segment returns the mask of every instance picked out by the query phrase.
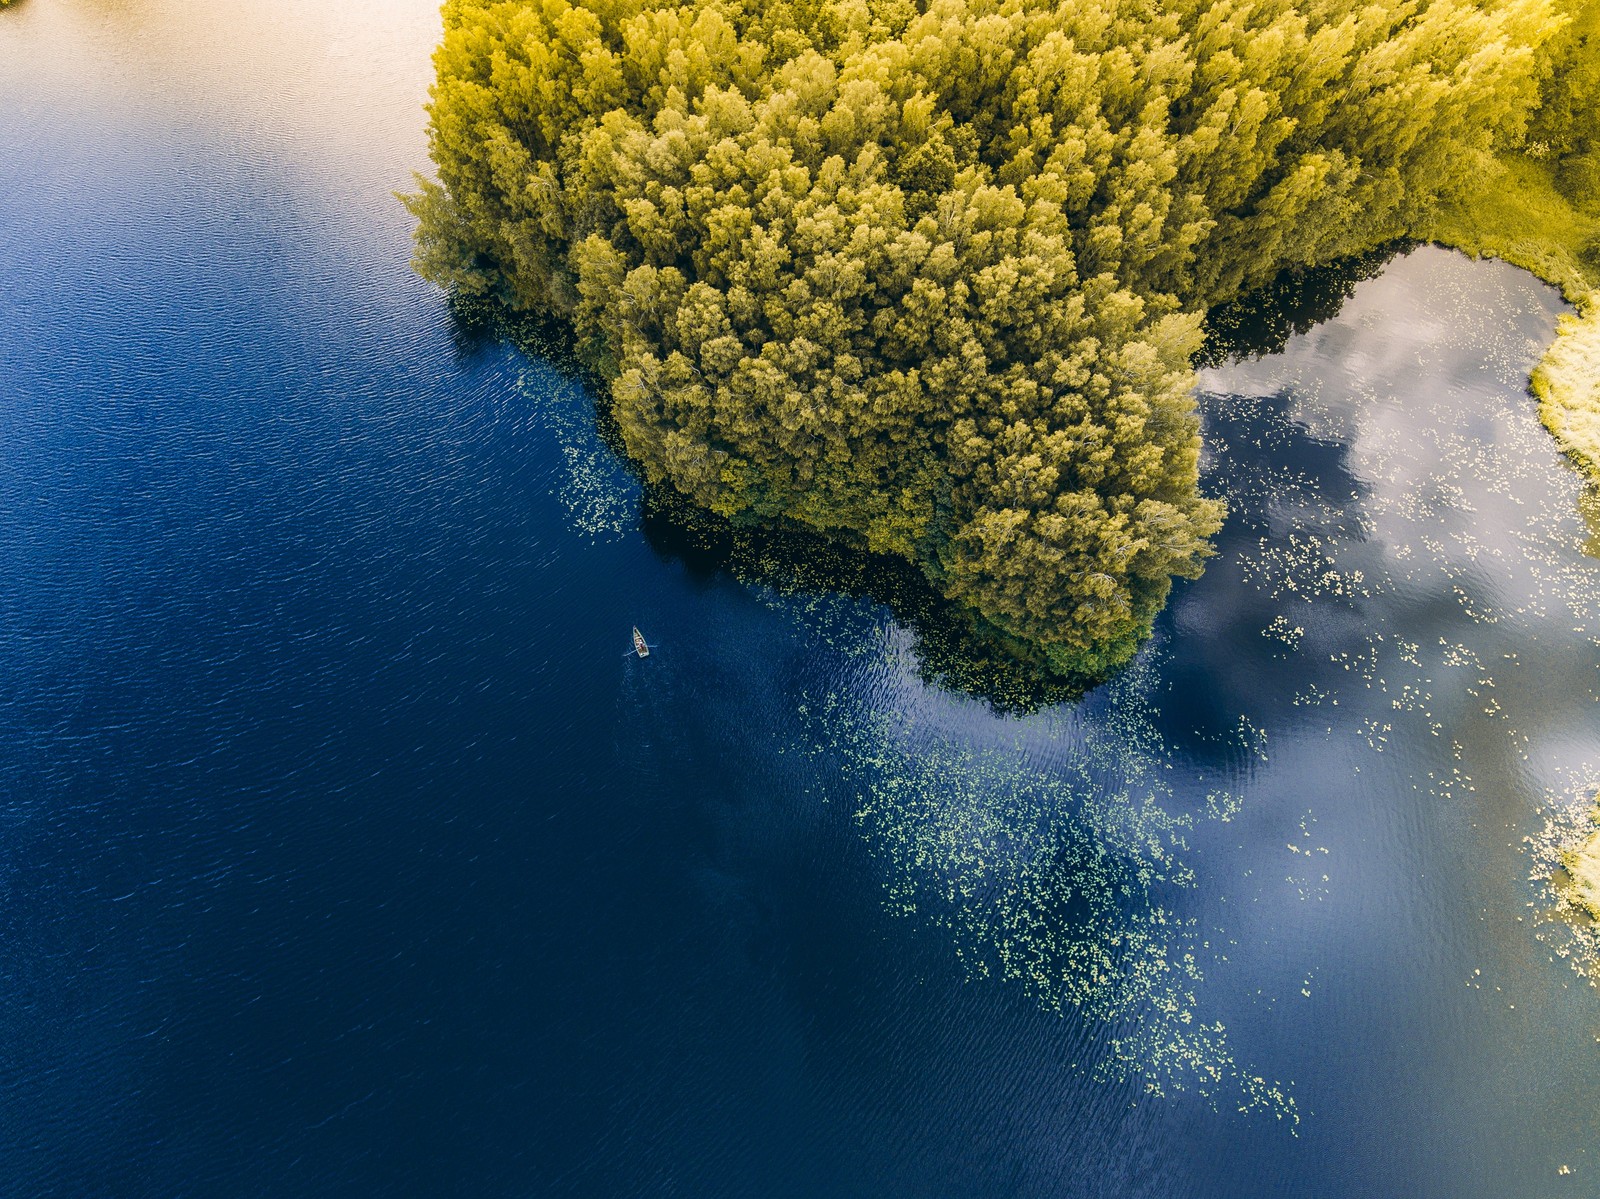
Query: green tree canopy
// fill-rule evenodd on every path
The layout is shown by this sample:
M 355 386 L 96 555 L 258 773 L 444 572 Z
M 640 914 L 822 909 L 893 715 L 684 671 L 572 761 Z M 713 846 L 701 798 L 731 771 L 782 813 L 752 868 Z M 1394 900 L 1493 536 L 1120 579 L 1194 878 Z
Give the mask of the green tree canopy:
M 1600 201 L 1600 0 L 1561 0 L 1558 10 L 1567 18 L 1544 50 L 1547 73 L 1539 110 L 1534 114 L 1529 135 L 1538 147 L 1554 157 L 1563 189 L 1577 203 L 1591 207 Z
M 1178 577 L 1196 574 L 1222 512 L 1197 492 L 1199 441 L 1190 368 L 1204 311 L 1290 266 L 1320 263 L 1396 238 L 1503 139 L 1520 137 L 1540 94 L 1536 48 L 1560 24 L 1546 0 L 1174 0 L 688 0 L 449 0 L 431 108 L 432 151 L 441 182 L 408 201 L 420 220 L 417 267 L 440 284 L 569 319 L 583 360 L 607 381 L 624 444 L 648 477 L 729 518 L 790 520 L 917 563 L 946 595 L 1064 671 L 1102 670 L 1130 657 Z

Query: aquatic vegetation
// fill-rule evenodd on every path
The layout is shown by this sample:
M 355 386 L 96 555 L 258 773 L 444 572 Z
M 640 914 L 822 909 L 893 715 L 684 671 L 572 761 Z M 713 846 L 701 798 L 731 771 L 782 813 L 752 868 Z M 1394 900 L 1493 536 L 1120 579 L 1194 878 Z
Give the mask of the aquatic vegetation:
M 1600 919 L 1600 804 L 1590 813 L 1591 826 L 1586 838 L 1563 851 L 1561 861 L 1565 878 L 1562 882 L 1571 902 L 1590 914 L 1594 919 Z
M 640 500 L 640 485 L 597 432 L 592 393 L 575 377 L 535 361 L 520 374 L 518 390 L 529 411 L 558 444 L 566 476 L 557 493 L 574 531 L 596 540 L 615 540 L 637 526 Z
M 1558 336 L 1532 374 L 1531 387 L 1540 404 L 1541 418 L 1565 451 L 1590 472 L 1600 479 L 1600 297 L 1592 297 L 1583 316 L 1563 318 Z
M 1580 554 L 1594 550 L 1594 489 L 1554 471 L 1549 440 L 1518 402 L 1518 391 L 1538 348 L 1451 280 L 1466 267 L 1431 249 L 1416 251 L 1446 274 L 1416 325 L 1425 332 L 1413 346 L 1398 329 L 1388 345 L 1332 375 L 1307 369 L 1319 338 L 1338 344 L 1354 328 L 1388 326 L 1391 309 L 1359 290 L 1336 321 L 1291 344 L 1269 371 L 1224 366 L 1204 374 L 1201 407 L 1215 435 L 1213 472 L 1234 508 L 1266 532 L 1241 531 L 1215 569 L 1237 573 L 1268 603 L 1260 632 L 1269 637 L 1304 624 L 1297 655 L 1319 654 L 1332 670 L 1316 682 L 1298 683 L 1293 707 L 1327 716 L 1327 734 L 1358 738 L 1359 752 L 1376 758 L 1428 738 L 1438 749 L 1411 772 L 1410 789 L 1446 811 L 1477 810 L 1487 789 L 1469 752 L 1463 726 L 1499 729 L 1505 758 L 1533 770 L 1539 753 L 1515 715 L 1545 695 L 1525 682 L 1520 706 L 1505 684 L 1524 670 L 1515 653 L 1490 653 L 1510 629 L 1536 643 L 1548 629 L 1591 655 L 1600 642 L 1600 572 Z M 1545 814 L 1544 826 L 1524 839 L 1536 935 L 1551 953 L 1600 986 L 1600 929 L 1571 885 L 1573 867 L 1595 833 L 1593 765 L 1585 765 L 1571 797 Z M 1339 468 L 1318 479 L 1277 466 L 1262 484 L 1255 454 L 1276 458 L 1296 435 L 1340 448 Z M 1474 348 L 1480 361 L 1421 406 L 1408 397 L 1404 421 L 1390 418 L 1416 378 L 1437 378 L 1440 345 Z M 1430 643 L 1383 618 L 1398 602 L 1418 611 L 1453 606 L 1457 614 Z M 1348 605 L 1353 619 L 1344 627 L 1314 620 Z
M 1537 355 L 1535 345 L 1498 327 L 1494 313 L 1464 294 L 1441 300 L 1425 322 L 1426 336 L 1449 346 L 1472 346 L 1479 362 L 1463 381 L 1492 380 L 1467 407 L 1455 396 L 1439 395 L 1402 425 L 1384 418 L 1409 373 L 1424 375 L 1432 369 L 1433 346 L 1397 347 L 1385 363 L 1352 363 L 1346 378 L 1314 377 L 1296 360 L 1320 336 L 1336 338 L 1365 321 L 1385 319 L 1386 309 L 1359 296 L 1339 319 L 1285 354 L 1269 375 L 1244 382 L 1247 367 L 1226 365 L 1202 373 L 1201 408 L 1211 426 L 1249 427 L 1252 439 L 1215 437 L 1208 475 L 1232 507 L 1255 514 L 1230 566 L 1276 604 L 1285 626 L 1303 625 L 1307 601 L 1328 601 L 1361 614 L 1365 600 L 1397 592 L 1450 599 L 1471 624 L 1570 617 L 1572 630 L 1594 637 L 1600 582 L 1572 553 L 1586 538 L 1571 512 L 1574 488 L 1549 486 L 1550 445 L 1537 426 L 1514 410 L 1516 393 Z M 1335 470 L 1320 481 L 1277 461 L 1292 440 L 1307 437 L 1345 448 Z M 1466 577 L 1492 568 L 1498 577 L 1508 561 L 1518 562 L 1517 577 L 1492 588 L 1463 586 Z M 1449 278 L 1461 269 L 1436 250 L 1418 250 Z M 1402 662 L 1408 672 L 1427 657 L 1427 647 L 1406 647 Z M 1456 645 L 1444 651 L 1449 665 L 1468 666 L 1470 649 Z M 1354 672 L 1364 676 L 1376 669 L 1343 646 Z M 1379 647 L 1390 631 L 1368 627 L 1362 631 Z M 1485 540 L 1482 525 L 1492 517 L 1495 539 Z M 1486 440 L 1485 421 L 1496 435 Z
M 1544 907 L 1537 928 L 1541 940 L 1557 955 L 1565 959 L 1591 986 L 1600 987 L 1600 801 L 1590 786 L 1579 789 L 1570 801 L 1554 804 L 1541 831 L 1525 840 L 1531 851 L 1530 879 Z
M 976 978 L 997 978 L 1020 986 L 1049 1012 L 1071 1011 L 1108 1026 L 1108 1055 L 1094 1066 L 1100 1078 L 1137 1078 L 1153 1095 L 1185 1090 L 1299 1123 L 1291 1092 L 1236 1062 L 1222 1021 L 1204 1019 L 1197 997 L 1205 949 L 1196 922 L 1181 916 L 1163 897 L 1194 885 L 1194 873 L 1184 861 L 1185 838 L 1197 819 L 1227 821 L 1239 811 L 1240 797 L 1221 791 L 1199 813 L 1174 813 L 1166 773 L 1172 756 L 1150 723 L 1151 668 L 1141 664 L 1117 680 L 1107 717 L 1074 731 L 1069 765 L 1042 769 L 1015 749 L 972 748 L 905 717 L 893 717 L 829 695 L 817 706 L 818 751 L 841 763 L 859 827 L 888 868 L 886 901 L 891 910 L 931 921 L 947 933 L 964 967 Z
M 574 532 L 596 541 L 615 540 L 638 525 L 642 487 L 623 456 L 609 410 L 596 399 L 595 384 L 573 352 L 570 328 L 531 313 L 520 313 L 486 297 L 457 294 L 449 300 L 457 343 L 467 352 L 485 342 L 504 339 L 517 347 L 527 359 L 518 373 L 516 394 L 521 402 L 520 416 L 538 426 L 558 447 L 563 469 L 561 482 L 553 490 Z

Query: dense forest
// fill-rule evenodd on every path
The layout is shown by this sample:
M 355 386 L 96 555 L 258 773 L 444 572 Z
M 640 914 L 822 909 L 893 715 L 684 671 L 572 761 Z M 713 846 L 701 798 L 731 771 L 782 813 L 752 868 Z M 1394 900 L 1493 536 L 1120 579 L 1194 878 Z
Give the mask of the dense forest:
M 1147 633 L 1175 578 L 1196 575 L 1223 514 L 1197 487 L 1200 441 L 1190 396 L 1203 314 L 1287 269 L 1328 262 L 1452 220 L 1466 230 L 1488 202 L 1476 185 L 1531 146 L 1553 195 L 1593 195 L 1594 2 L 1564 8 L 1547 0 L 1415 0 L 1377 5 L 1346 0 L 1073 0 L 690 0 L 449 0 L 431 108 L 432 151 L 440 181 L 407 200 L 419 219 L 417 268 L 447 288 L 569 321 L 581 361 L 606 384 L 624 444 L 647 478 L 735 521 L 789 521 L 913 563 L 979 624 L 1070 673 L 1096 673 L 1126 660 Z M 1586 227 L 1573 199 L 1568 234 L 1582 242 Z M 1580 281 L 1587 242 L 1568 254 Z

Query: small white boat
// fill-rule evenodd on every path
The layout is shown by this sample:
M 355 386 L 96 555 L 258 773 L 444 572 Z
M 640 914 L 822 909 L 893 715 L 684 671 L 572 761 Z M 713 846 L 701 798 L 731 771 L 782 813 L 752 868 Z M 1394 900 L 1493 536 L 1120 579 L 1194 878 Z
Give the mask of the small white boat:
M 632 637 L 634 649 L 638 657 L 643 658 L 649 656 L 650 648 L 640 630 L 635 626 L 632 630 Z

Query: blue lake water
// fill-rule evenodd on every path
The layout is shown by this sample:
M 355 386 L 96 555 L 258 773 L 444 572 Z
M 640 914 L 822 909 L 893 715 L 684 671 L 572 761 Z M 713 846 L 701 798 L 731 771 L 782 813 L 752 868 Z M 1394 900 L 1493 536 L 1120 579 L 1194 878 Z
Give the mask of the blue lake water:
M 0 1188 L 3 1196 L 1422 1196 L 1487 1198 L 1600 1195 L 1600 995 L 1573 966 L 1594 943 L 1548 914 L 1551 842 L 1600 786 L 1600 575 L 1593 503 L 1538 425 L 1524 383 L 1561 303 L 1525 273 L 1425 248 L 1399 258 L 1281 352 L 1205 372 L 1206 486 L 1233 508 L 1206 576 L 1181 587 L 1136 666 L 1077 705 L 1010 715 L 922 680 L 915 635 L 869 599 L 788 593 L 736 578 L 641 532 L 637 489 L 594 434 L 591 398 L 556 371 L 456 329 L 439 294 L 408 271 L 410 220 L 392 197 L 426 161 L 423 104 L 438 18 L 423 2 L 25 0 L 0 15 Z M 633 623 L 659 646 L 647 662 L 624 657 Z

